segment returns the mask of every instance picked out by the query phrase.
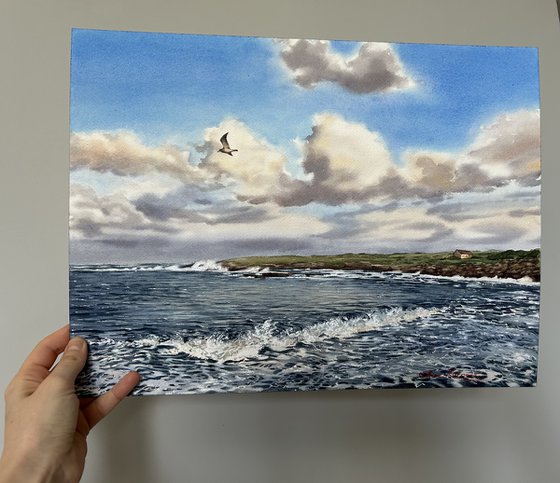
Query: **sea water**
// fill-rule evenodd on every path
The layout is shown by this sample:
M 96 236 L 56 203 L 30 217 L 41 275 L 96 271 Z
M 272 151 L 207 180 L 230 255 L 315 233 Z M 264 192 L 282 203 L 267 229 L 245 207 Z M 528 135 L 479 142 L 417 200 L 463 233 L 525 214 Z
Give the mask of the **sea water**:
M 214 262 L 204 261 L 188 266 L 165 264 L 72 266 L 70 272 L 70 314 L 72 334 L 86 337 L 90 351 L 89 361 L 77 384 L 82 395 L 97 395 L 111 387 L 127 370 L 138 370 L 143 378 L 133 394 L 161 394 L 338 389 L 492 386 L 532 386 L 536 384 L 539 322 L 539 283 L 515 280 L 448 278 L 412 274 L 325 270 L 290 270 L 282 277 L 266 277 L 266 271 L 252 270 L 231 272 Z

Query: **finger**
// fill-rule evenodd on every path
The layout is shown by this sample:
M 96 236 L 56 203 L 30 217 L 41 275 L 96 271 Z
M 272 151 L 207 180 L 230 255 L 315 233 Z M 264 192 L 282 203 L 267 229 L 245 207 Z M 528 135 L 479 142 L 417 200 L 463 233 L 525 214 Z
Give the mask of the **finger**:
M 94 397 L 89 396 L 85 397 L 80 397 L 79 401 L 80 409 L 82 410 L 88 407 L 92 402 L 96 400 L 96 398 Z
M 92 428 L 112 411 L 132 390 L 136 386 L 140 380 L 139 372 L 129 372 L 119 380 L 116 385 L 112 387 L 109 391 L 92 401 L 88 406 L 83 409 L 84 416 L 88 422 L 90 429 Z
M 17 386 L 27 395 L 34 392 L 37 387 L 49 374 L 49 370 L 52 366 L 60 353 L 62 353 L 69 340 L 69 326 L 65 325 L 56 331 L 47 336 L 39 342 L 25 360 L 14 380 L 14 384 Z
M 60 379 L 70 387 L 74 388 L 74 383 L 76 378 L 83 368 L 87 359 L 87 343 L 82 337 L 75 337 L 70 340 L 64 350 L 63 356 L 57 365 L 52 369 L 51 374 L 54 379 Z

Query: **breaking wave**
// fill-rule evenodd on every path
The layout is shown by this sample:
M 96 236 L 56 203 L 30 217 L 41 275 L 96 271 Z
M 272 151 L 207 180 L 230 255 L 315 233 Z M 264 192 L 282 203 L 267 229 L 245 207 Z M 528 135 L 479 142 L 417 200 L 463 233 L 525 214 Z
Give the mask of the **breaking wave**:
M 268 320 L 235 338 L 231 339 L 224 334 L 214 334 L 209 336 L 186 340 L 181 336 L 166 337 L 153 335 L 131 341 L 115 341 L 111 339 L 104 339 L 98 343 L 132 346 L 138 349 L 142 348 L 157 349 L 166 355 L 174 355 L 185 354 L 193 358 L 221 362 L 237 362 L 249 359 L 262 359 L 267 357 L 261 353 L 267 349 L 276 352 L 284 352 L 299 344 L 316 344 L 332 339 L 347 339 L 361 333 L 422 319 L 426 319 L 436 314 L 441 313 L 442 309 L 432 309 L 419 308 L 407 310 L 396 308 L 382 312 L 368 313 L 354 317 L 335 317 L 299 330 L 289 330 L 279 331 L 274 321 Z
M 111 272 L 156 272 L 160 271 L 173 272 L 228 272 L 227 268 L 223 267 L 220 263 L 213 260 L 201 260 L 190 264 L 150 264 L 128 265 L 73 265 L 72 269 L 80 271 Z
M 185 267 L 184 270 L 187 271 L 206 272 L 210 271 L 225 272 L 229 270 L 217 262 L 212 260 L 202 260 L 194 263 L 190 266 Z
M 513 278 L 487 277 L 466 277 L 458 275 L 449 276 L 424 274 L 418 273 L 402 273 L 401 276 L 416 277 L 421 277 L 425 279 L 445 280 L 454 281 L 480 282 L 498 284 L 510 284 L 534 286 L 540 286 L 540 282 L 534 281 L 531 277 L 527 276 L 517 279 Z
M 532 286 L 540 286 L 540 282 L 534 281 L 528 276 L 519 279 L 492 277 L 465 277 L 457 275 L 453 276 L 432 275 L 419 273 L 362 271 L 358 270 L 346 270 L 328 269 L 308 270 L 294 269 L 290 271 L 289 276 L 295 278 L 333 278 L 342 279 L 346 278 L 355 279 L 388 278 L 413 278 L 420 279 L 428 283 L 432 282 L 436 283 L 440 280 L 473 282 L 493 284 L 510 284 Z M 200 260 L 190 264 L 151 264 L 129 265 L 73 265 L 71 269 L 81 271 L 110 272 L 211 272 L 234 275 L 241 274 L 258 275 L 270 272 L 268 268 L 262 268 L 258 266 L 248 267 L 242 270 L 230 271 L 218 262 L 213 260 Z

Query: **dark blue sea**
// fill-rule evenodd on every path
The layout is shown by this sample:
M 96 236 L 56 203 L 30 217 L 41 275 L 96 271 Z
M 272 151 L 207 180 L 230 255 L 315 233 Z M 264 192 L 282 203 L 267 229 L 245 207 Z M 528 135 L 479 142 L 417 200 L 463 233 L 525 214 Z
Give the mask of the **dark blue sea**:
M 70 272 L 70 315 L 72 332 L 89 340 L 90 359 L 77 384 L 82 395 L 96 395 L 108 389 L 128 370 L 139 370 L 143 380 L 133 394 L 178 394 L 191 393 L 383 388 L 532 386 L 536 384 L 539 322 L 539 284 L 528 281 L 432 277 L 416 274 L 323 270 L 291 270 L 288 277 L 267 278 L 259 271 L 229 272 L 214 262 L 198 262 L 189 268 L 169 264 L 72 266 Z

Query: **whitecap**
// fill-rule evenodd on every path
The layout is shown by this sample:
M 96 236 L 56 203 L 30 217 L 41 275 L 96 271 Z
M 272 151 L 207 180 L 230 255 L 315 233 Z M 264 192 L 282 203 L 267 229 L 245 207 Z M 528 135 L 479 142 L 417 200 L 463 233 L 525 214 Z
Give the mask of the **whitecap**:
M 185 271 L 206 272 L 224 272 L 228 271 L 227 268 L 223 266 L 219 263 L 213 260 L 200 260 L 195 262 L 191 265 L 187 267 L 183 267 Z
M 331 339 L 347 339 L 356 335 L 383 327 L 412 322 L 418 319 L 426 319 L 442 311 L 439 309 L 431 309 L 419 308 L 407 310 L 395 308 L 384 312 L 372 312 L 354 317 L 334 317 L 302 329 L 279 332 L 273 322 L 269 320 L 232 340 L 221 334 L 217 334 L 207 337 L 185 340 L 179 337 L 163 341 L 159 344 L 167 355 L 176 355 L 183 353 L 195 358 L 224 362 L 266 358 L 261 353 L 266 347 L 278 353 L 290 349 L 299 343 L 310 344 L 316 344 Z

